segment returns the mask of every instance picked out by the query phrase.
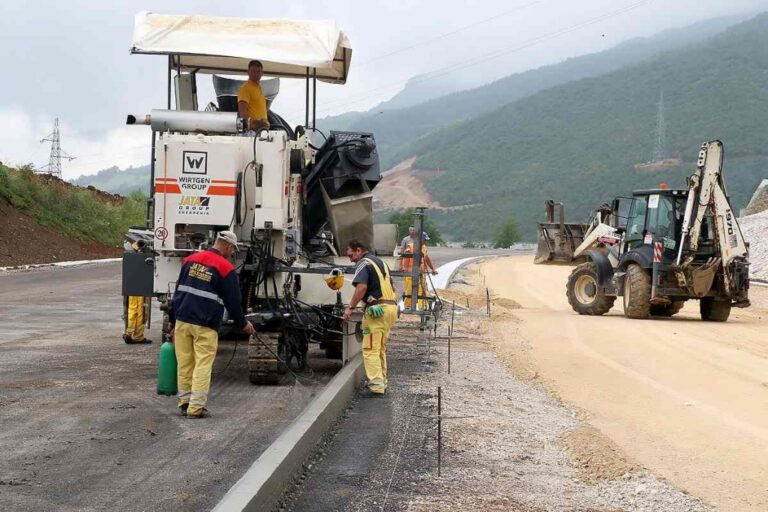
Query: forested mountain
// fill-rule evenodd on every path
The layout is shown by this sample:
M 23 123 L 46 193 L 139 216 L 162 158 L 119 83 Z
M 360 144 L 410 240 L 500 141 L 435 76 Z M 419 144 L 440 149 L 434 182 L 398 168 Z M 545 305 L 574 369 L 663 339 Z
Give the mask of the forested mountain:
M 338 118 L 328 118 L 320 121 L 321 128 L 370 132 L 375 134 L 385 169 L 396 164 L 391 155 L 398 153 L 400 146 L 425 135 L 435 128 L 469 118 L 552 87 L 583 78 L 598 76 L 642 61 L 664 52 L 702 41 L 738 22 L 741 18 L 729 17 L 703 21 L 683 28 L 668 30 L 647 38 L 634 39 L 602 52 L 568 59 L 560 63 L 541 67 L 509 76 L 483 86 L 439 97 L 405 108 L 391 108 L 385 103 L 364 113 L 344 114 Z M 437 78 L 414 77 L 408 84 L 412 90 L 425 89 L 436 82 L 435 87 L 440 90 L 446 86 Z M 465 72 L 472 73 L 471 66 Z
M 94 175 L 84 175 L 72 180 L 73 184 L 79 186 L 93 186 L 98 189 L 108 192 L 127 196 L 134 192 L 141 192 L 145 194 L 149 194 L 150 182 L 150 167 L 147 165 L 142 167 L 130 168 L 121 171 L 118 167 L 113 167 L 106 169 L 100 171 Z
M 684 186 L 686 176 L 691 172 L 702 141 L 720 138 L 725 144 L 725 178 L 736 208 L 743 207 L 753 189 L 766 174 L 768 162 L 768 12 L 701 42 L 599 77 L 583 79 L 549 89 L 471 119 L 445 127 L 415 141 L 394 155 L 398 160 L 419 155 L 414 167 L 447 171 L 427 182 L 428 191 L 444 205 L 476 205 L 460 211 L 434 213 L 439 226 L 449 235 L 459 239 L 490 239 L 495 226 L 507 216 L 516 216 L 527 240 L 535 237 L 535 221 L 542 217 L 544 199 L 553 198 L 567 203 L 572 219 L 583 219 L 590 210 L 617 195 L 667 182 L 674 186 Z M 666 134 L 666 156 L 683 159 L 680 165 L 653 172 L 635 167 L 652 158 L 656 136 L 658 102 L 663 91 Z

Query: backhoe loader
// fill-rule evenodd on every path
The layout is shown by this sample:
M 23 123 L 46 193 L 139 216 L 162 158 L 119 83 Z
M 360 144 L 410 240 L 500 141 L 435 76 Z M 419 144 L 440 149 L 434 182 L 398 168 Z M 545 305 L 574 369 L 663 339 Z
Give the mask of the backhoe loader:
M 554 201 L 547 201 L 547 222 L 538 224 L 539 245 L 535 263 L 578 263 L 568 278 L 567 295 L 569 303 L 576 312 L 583 315 L 603 315 L 611 309 L 618 297 L 622 297 L 624 315 L 630 318 L 669 317 L 680 311 L 686 300 L 698 299 L 702 320 L 726 322 L 732 307 L 749 307 L 748 245 L 744 240 L 727 194 L 722 172 L 723 146 L 720 141 L 710 141 L 702 145 L 695 170 L 689 178 L 687 188 L 673 189 L 663 185 L 656 189 L 634 191 L 631 197 L 620 197 L 598 209 L 591 222 L 586 224 L 566 223 L 562 204 L 559 223 L 554 221 Z

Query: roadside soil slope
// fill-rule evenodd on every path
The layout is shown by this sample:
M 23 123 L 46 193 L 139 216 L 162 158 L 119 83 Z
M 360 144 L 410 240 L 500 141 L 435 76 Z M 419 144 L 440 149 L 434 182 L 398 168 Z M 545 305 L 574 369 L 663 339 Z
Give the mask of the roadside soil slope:
M 33 218 L 10 205 L 4 198 L 0 198 L 0 267 L 78 260 L 119 257 L 123 252 L 121 248 L 108 246 L 95 242 L 88 242 L 67 238 L 56 231 L 39 225 Z
M 697 302 L 688 302 L 682 312 L 671 319 L 631 320 L 622 317 L 620 300 L 608 315 L 601 317 L 579 316 L 572 311 L 565 297 L 565 285 L 571 267 L 533 265 L 531 255 L 490 260 L 482 265 L 479 276 L 494 296 L 515 301 L 521 307 L 498 321 L 495 345 L 510 367 L 520 376 L 540 381 L 551 393 L 572 407 L 622 451 L 625 456 L 722 511 L 768 511 L 768 397 L 768 346 L 765 338 L 768 310 L 768 293 L 760 287 L 751 289 L 752 307 L 745 310 L 734 309 L 727 323 L 704 323 L 699 318 Z M 523 341 L 507 332 L 521 333 Z

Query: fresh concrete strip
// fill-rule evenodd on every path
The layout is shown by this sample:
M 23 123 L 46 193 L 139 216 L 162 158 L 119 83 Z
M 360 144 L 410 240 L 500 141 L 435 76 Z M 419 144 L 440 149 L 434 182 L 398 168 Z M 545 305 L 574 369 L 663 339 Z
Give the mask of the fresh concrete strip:
M 306 408 L 302 413 L 267 449 L 235 484 L 215 507 L 212 512 L 268 511 L 275 507 L 280 496 L 332 423 L 336 420 L 352 398 L 363 375 L 362 357 L 359 353 L 327 384 L 323 390 Z

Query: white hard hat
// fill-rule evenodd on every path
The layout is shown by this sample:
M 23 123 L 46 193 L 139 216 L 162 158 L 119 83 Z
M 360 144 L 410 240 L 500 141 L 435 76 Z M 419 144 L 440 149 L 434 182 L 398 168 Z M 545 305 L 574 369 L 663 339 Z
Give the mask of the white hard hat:
M 236 246 L 238 242 L 237 237 L 234 232 L 230 231 L 222 231 L 218 233 L 217 240 L 221 240 L 234 246 Z

